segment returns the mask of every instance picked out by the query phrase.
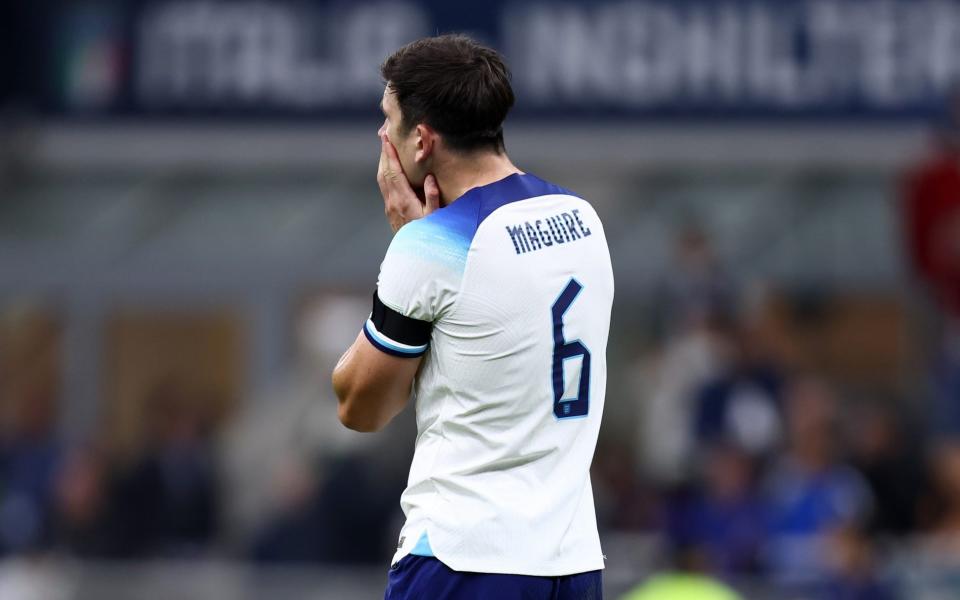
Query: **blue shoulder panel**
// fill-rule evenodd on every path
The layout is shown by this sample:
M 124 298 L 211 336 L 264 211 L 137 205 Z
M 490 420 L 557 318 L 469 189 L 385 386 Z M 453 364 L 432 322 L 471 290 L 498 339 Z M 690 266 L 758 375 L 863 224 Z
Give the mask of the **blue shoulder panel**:
M 447 207 L 437 210 L 426 217 L 409 222 L 398 231 L 391 245 L 391 251 L 415 256 L 418 260 L 427 259 L 441 264 L 455 271 L 462 272 L 466 262 L 466 257 L 476 229 L 476 207 L 459 206 L 455 203 Z
M 482 222 L 497 209 L 507 204 L 535 197 L 554 194 L 575 195 L 565 189 L 528 174 L 514 174 L 490 184 L 470 189 L 455 201 L 422 219 L 412 221 L 399 230 L 394 242 L 399 251 L 409 250 L 420 254 L 426 251 L 433 258 L 461 271 L 465 267 L 467 253 L 477 229 Z

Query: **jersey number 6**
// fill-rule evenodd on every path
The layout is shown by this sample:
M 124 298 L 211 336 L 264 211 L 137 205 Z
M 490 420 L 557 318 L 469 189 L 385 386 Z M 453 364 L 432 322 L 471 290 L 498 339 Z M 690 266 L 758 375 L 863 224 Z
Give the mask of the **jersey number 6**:
M 564 337 L 563 317 L 584 287 L 575 279 L 571 279 L 551 308 L 554 340 L 552 366 L 553 400 L 553 409 L 555 416 L 559 419 L 582 417 L 587 415 L 589 408 L 589 388 L 591 355 L 588 349 L 580 340 L 566 341 Z M 565 387 L 564 368 L 566 360 L 581 357 L 578 387 L 576 396 L 572 398 L 563 398 Z

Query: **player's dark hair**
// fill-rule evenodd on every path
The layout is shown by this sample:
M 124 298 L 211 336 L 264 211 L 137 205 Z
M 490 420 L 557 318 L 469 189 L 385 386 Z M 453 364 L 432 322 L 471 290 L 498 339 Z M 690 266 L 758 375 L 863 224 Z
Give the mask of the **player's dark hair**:
M 499 153 L 504 150 L 502 125 L 514 101 L 509 71 L 500 54 L 463 35 L 444 35 L 417 40 L 399 49 L 381 65 L 381 74 L 395 95 L 401 111 L 401 130 L 406 131 L 420 123 L 427 124 L 439 133 L 448 147 L 455 151 L 469 152 L 481 149 L 489 149 Z

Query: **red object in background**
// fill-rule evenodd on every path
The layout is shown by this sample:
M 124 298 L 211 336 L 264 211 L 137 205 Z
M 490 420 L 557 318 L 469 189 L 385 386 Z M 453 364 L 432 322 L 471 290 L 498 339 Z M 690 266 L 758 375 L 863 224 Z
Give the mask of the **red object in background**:
M 942 147 L 936 156 L 920 165 L 908 174 L 904 199 L 905 232 L 911 266 L 929 287 L 944 310 L 954 317 L 960 318 L 960 148 Z

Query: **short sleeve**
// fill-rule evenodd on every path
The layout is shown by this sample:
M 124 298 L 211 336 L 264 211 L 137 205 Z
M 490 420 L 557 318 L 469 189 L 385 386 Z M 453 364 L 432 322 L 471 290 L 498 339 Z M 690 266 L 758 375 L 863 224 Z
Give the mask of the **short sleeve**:
M 471 239 L 464 232 L 464 227 L 456 227 L 462 219 L 454 219 L 455 212 L 444 209 L 426 218 L 410 222 L 397 232 L 389 247 L 381 266 L 378 282 L 378 296 L 385 306 L 407 317 L 434 323 L 444 316 L 454 303 L 462 278 Z

